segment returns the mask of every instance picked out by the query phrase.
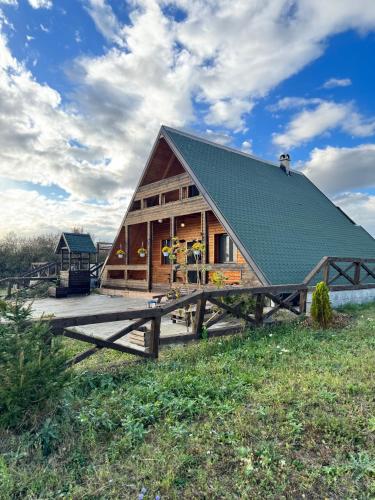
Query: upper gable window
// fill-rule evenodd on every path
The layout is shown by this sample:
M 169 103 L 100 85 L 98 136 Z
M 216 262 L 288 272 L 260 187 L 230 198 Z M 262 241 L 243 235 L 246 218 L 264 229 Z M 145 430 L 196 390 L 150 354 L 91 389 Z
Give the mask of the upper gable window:
M 130 211 L 134 211 L 142 209 L 141 208 L 141 200 L 135 200 L 132 204 L 130 210 Z
M 145 208 L 152 207 L 159 205 L 159 195 L 155 195 L 144 199 L 144 206 Z
M 186 197 L 191 198 L 197 196 L 200 194 L 198 188 L 194 185 L 189 185 L 188 188 L 187 192 L 188 196 Z

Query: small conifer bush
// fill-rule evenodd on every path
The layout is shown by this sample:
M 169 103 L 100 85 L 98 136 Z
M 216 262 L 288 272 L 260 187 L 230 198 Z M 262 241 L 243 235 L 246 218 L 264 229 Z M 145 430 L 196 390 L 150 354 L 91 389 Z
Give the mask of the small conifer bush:
M 317 285 L 312 297 L 311 312 L 311 316 L 314 322 L 323 328 L 327 328 L 330 324 L 332 320 L 332 310 L 329 297 L 329 289 L 325 282 L 321 282 L 317 284 Z
M 30 323 L 31 310 L 19 302 L 11 303 L 0 300 L 0 425 L 6 427 L 26 427 L 32 425 L 38 414 L 56 401 L 69 377 L 69 373 L 66 369 L 67 356 L 62 347 L 60 338 L 52 337 L 47 321 Z

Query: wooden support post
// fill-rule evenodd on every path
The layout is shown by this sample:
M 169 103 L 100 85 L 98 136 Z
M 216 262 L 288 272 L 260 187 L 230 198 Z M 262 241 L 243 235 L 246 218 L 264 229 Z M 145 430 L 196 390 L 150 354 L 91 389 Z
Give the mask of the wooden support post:
M 202 245 L 203 243 L 205 249 L 202 255 L 202 263 L 204 267 L 206 266 L 208 258 L 208 241 L 207 220 L 207 211 L 202 211 L 201 214 L 201 227 Z M 205 269 L 202 273 L 202 283 L 204 286 L 207 282 L 207 273 Z
M 329 277 L 330 263 L 328 260 L 324 265 L 322 269 L 323 280 L 327 285 L 329 281 Z
M 299 303 L 299 308 L 300 314 L 302 314 L 306 312 L 307 291 L 308 290 L 303 290 L 300 292 Z
M 173 244 L 173 239 L 175 236 L 175 218 L 176 217 L 172 216 L 170 218 L 170 231 L 171 247 Z M 171 261 L 170 272 L 170 285 L 173 286 L 174 278 L 175 270 L 174 272 L 175 263 L 172 259 Z
M 124 278 L 127 282 L 128 276 L 128 271 L 127 267 L 129 263 L 129 253 L 130 249 L 129 238 L 129 225 L 125 225 L 124 228 L 124 234 L 125 232 L 124 239 L 125 239 L 124 244 L 124 250 L 125 252 L 124 259 L 126 267 L 124 271 Z
M 147 221 L 147 285 L 148 291 L 151 291 L 152 287 L 152 262 L 151 258 L 152 244 L 152 225 L 151 227 L 152 222 L 151 221 Z
M 152 319 L 151 324 L 151 344 L 150 349 L 151 353 L 154 358 L 158 358 L 159 352 L 160 334 L 160 330 L 161 318 L 162 317 L 158 316 Z
M 193 333 L 197 339 L 201 337 L 200 336 L 202 329 L 204 320 L 206 305 L 206 300 L 203 296 L 197 303 L 196 311 L 194 320 L 193 329 Z
M 255 315 L 255 321 L 257 325 L 261 325 L 263 322 L 263 317 L 264 299 L 264 295 L 262 294 L 257 294 L 256 296 Z
M 10 297 L 11 295 L 12 289 L 12 285 L 13 283 L 10 279 L 8 282 L 7 295 L 7 297 Z
M 355 285 L 360 284 L 361 265 L 361 261 L 357 261 L 358 262 L 355 262 L 354 280 Z

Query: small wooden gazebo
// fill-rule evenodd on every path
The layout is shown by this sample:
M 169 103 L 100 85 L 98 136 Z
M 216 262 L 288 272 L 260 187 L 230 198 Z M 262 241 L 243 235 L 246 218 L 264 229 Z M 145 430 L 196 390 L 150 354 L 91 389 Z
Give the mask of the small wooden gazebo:
M 96 254 L 96 249 L 91 237 L 90 234 L 62 232 L 54 254 L 60 254 L 61 258 L 61 270 L 64 271 L 90 270 L 91 263 L 95 263 L 95 259 L 91 259 L 91 256 Z

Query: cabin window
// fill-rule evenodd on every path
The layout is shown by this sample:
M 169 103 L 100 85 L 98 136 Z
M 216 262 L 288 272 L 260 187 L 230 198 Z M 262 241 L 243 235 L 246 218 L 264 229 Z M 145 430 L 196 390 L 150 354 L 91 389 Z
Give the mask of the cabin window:
M 191 198 L 199 195 L 200 194 L 198 188 L 194 185 L 189 185 L 188 188 L 187 192 L 188 194 L 188 198 Z
M 216 260 L 215 258 L 216 263 L 230 263 L 235 261 L 235 255 L 236 247 L 232 240 L 228 234 L 216 234 L 215 237 L 215 248 Z
M 169 254 L 168 256 L 164 256 L 162 250 L 163 247 L 166 246 L 170 247 L 171 245 L 171 241 L 170 239 L 166 239 L 161 241 L 161 264 L 165 265 L 170 264 Z
M 146 208 L 153 207 L 159 205 L 159 195 L 155 195 L 144 199 L 144 207 Z
M 134 211 L 142 209 L 141 208 L 141 200 L 135 200 L 132 204 L 130 210 L 130 211 Z
M 177 201 L 179 200 L 179 189 L 175 190 L 174 190 L 164 193 L 163 196 L 164 202 L 165 204 Z

